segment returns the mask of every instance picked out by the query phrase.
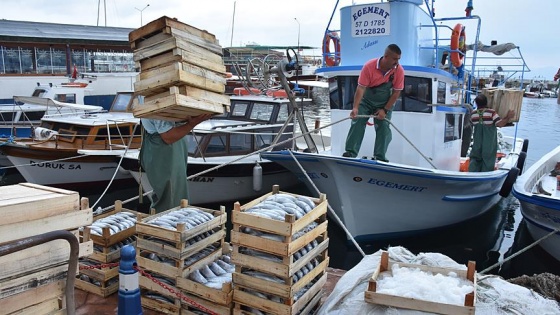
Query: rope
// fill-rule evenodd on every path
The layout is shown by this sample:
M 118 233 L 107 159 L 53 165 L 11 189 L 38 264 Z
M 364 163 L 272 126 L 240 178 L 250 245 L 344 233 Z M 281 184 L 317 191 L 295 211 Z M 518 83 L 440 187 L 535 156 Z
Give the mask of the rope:
M 339 225 L 350 239 L 353 243 L 354 245 L 362 255 L 363 256 L 365 256 L 365 253 L 356 241 L 353 236 L 335 212 L 333 208 L 327 202 L 328 211 L 329 209 L 330 213 L 335 219 Z M 294 160 L 305 176 L 308 181 L 313 187 L 319 196 L 321 193 L 308 175 L 304 168 L 302 166 L 297 159 L 293 154 L 291 150 L 288 150 L 288 151 Z
M 531 248 L 535 246 L 542 241 L 559 232 L 560 232 L 560 228 L 556 228 L 556 229 L 552 231 L 548 234 L 542 237 L 529 245 L 521 250 L 508 257 L 500 262 L 498 262 L 491 266 L 478 273 L 480 274 L 484 274 L 489 271 L 516 257 L 521 254 L 525 252 Z

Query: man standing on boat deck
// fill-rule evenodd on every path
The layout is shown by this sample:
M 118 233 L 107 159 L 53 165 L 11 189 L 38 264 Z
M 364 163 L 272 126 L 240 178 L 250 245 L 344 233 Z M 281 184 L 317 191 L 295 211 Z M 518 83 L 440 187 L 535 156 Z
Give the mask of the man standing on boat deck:
M 360 149 L 364 134 L 368 118 L 355 118 L 359 115 L 375 115 L 374 121 L 376 136 L 374 147 L 374 159 L 382 161 L 388 161 L 386 157 L 386 152 L 392 137 L 389 122 L 384 119 L 391 120 L 392 108 L 399 97 L 404 85 L 404 69 L 398 63 L 401 56 L 401 49 L 395 44 L 391 44 L 386 47 L 384 54 L 381 58 L 372 59 L 365 63 L 360 73 L 358 80 L 358 86 L 354 95 L 353 108 L 350 114 L 352 119 L 351 126 L 346 141 L 344 157 L 356 157 Z
M 154 208 L 158 213 L 180 205 L 181 199 L 188 199 L 187 176 L 187 167 L 188 151 L 187 142 L 182 139 L 197 125 L 201 122 L 210 118 L 211 114 L 203 114 L 192 118 L 182 123 L 177 123 L 169 121 L 154 119 L 141 119 L 142 124 L 145 131 L 140 152 L 140 159 L 141 165 L 144 170 L 153 189 L 151 208 Z
M 487 96 L 480 94 L 474 99 L 478 108 L 471 113 L 471 121 L 474 127 L 473 138 L 473 144 L 471 149 L 469 165 L 469 172 L 482 172 L 493 171 L 495 168 L 497 149 L 497 127 L 504 127 L 514 115 L 514 111 L 510 109 L 503 119 L 499 117 L 495 110 L 487 108 Z

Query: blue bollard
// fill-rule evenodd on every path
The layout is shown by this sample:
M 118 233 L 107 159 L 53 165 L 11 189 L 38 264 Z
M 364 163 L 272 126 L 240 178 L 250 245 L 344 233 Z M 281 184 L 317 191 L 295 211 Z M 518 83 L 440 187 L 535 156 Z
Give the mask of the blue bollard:
M 136 252 L 134 246 L 130 245 L 127 245 L 121 248 L 121 257 L 119 267 L 119 280 L 118 303 L 118 315 L 139 315 L 143 314 L 141 303 L 138 272 L 133 268 L 136 264 Z

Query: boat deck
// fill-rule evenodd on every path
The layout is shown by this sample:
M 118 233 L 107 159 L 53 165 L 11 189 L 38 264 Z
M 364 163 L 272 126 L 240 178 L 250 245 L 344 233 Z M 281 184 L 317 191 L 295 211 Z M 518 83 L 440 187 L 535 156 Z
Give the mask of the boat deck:
M 556 176 L 552 176 L 548 174 L 546 174 L 538 181 L 536 186 L 535 188 L 535 192 L 542 193 L 553 196 L 554 197 L 560 197 L 560 192 L 556 190 L 557 186 L 557 181 Z
M 76 315 L 112 315 L 116 314 L 118 303 L 118 293 L 113 294 L 105 298 L 99 296 L 76 288 L 75 293 Z M 327 267 L 327 281 L 323 291 L 323 295 L 320 303 L 323 303 L 333 290 L 338 281 L 346 272 L 345 270 L 338 269 Z M 144 309 L 143 315 L 152 315 L 161 314 L 160 312 Z

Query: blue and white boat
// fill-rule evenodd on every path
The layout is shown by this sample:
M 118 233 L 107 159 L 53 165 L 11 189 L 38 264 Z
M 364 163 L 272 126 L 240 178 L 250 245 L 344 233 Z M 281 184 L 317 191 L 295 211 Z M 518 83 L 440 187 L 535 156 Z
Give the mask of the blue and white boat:
M 556 259 L 560 261 L 560 191 L 558 187 L 557 175 L 560 175 L 560 145 L 545 155 L 519 176 L 514 185 L 512 193 L 520 202 L 521 213 L 527 225 L 528 231 L 535 240 L 547 237 L 538 243 L 545 250 Z
M 437 19 L 433 17 L 433 1 L 401 0 L 364 4 L 355 4 L 340 8 L 340 30 L 333 31 L 326 27 L 325 45 L 335 43 L 334 48 L 327 46 L 323 49 L 325 61 L 317 73 L 329 79 L 331 95 L 331 149 L 319 152 L 301 152 L 279 151 L 262 153 L 263 158 L 276 162 L 291 170 L 314 192 L 316 186 L 320 192 L 326 193 L 330 205 L 357 241 L 364 242 L 377 239 L 408 236 L 464 222 L 483 214 L 509 193 L 518 173 L 518 157 L 526 147 L 523 140 L 499 136 L 499 152 L 494 171 L 474 173 L 464 171 L 468 159 L 461 156 L 464 115 L 468 112 L 463 104 L 470 103 L 471 95 L 478 93 L 474 75 L 481 73 L 476 63 L 478 53 L 483 45 L 473 45 L 474 51 L 466 53 L 453 45 L 459 34 L 453 35 L 453 29 L 460 29 L 463 40 L 466 32 L 473 32 L 477 44 L 480 31 L 480 18 L 476 16 Z M 394 42 L 402 49 L 400 63 L 405 71 L 405 86 L 394 108 L 391 123 L 393 136 L 387 154 L 389 162 L 372 160 L 375 128 L 368 128 L 357 159 L 343 157 L 345 141 L 350 125 L 349 115 L 360 71 L 364 63 L 370 59 L 382 56 L 386 47 Z M 519 68 L 500 69 L 512 73 L 527 71 L 527 67 L 517 47 L 513 46 L 519 54 Z M 445 55 L 453 57 L 455 65 L 441 63 Z M 475 24 L 471 31 L 462 24 Z M 493 66 L 506 64 L 494 61 Z M 487 68 L 490 61 L 484 60 Z

